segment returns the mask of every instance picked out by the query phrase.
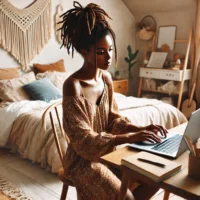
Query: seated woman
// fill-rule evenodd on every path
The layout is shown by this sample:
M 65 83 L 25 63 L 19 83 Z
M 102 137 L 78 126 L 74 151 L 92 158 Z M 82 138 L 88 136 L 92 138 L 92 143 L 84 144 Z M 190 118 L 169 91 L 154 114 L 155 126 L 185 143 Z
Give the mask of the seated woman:
M 63 23 L 61 28 L 63 45 L 67 47 L 68 52 L 72 49 L 72 57 L 75 50 L 83 56 L 84 60 L 83 66 L 66 80 L 63 87 L 63 123 L 64 129 L 70 140 L 64 160 L 65 164 L 65 176 L 73 182 L 77 190 L 78 199 L 85 200 L 113 200 L 117 199 L 120 189 L 121 181 L 108 167 L 100 163 L 100 157 L 113 151 L 116 145 L 127 143 L 131 143 L 146 140 L 159 142 L 162 140 L 155 134 L 159 131 L 166 136 L 167 131 L 163 127 L 156 125 L 150 125 L 146 127 L 138 127 L 130 123 L 128 119 L 119 115 L 113 96 L 112 78 L 107 70 L 111 64 L 113 48 L 115 51 L 115 59 L 117 55 L 115 41 L 115 35 L 107 20 L 108 14 L 96 4 L 92 3 L 83 8 L 78 2 L 74 2 L 74 8 L 68 11 L 63 14 Z M 127 192 L 126 199 L 149 199 L 159 189 L 152 186 L 140 184 L 132 193 L 130 190 Z

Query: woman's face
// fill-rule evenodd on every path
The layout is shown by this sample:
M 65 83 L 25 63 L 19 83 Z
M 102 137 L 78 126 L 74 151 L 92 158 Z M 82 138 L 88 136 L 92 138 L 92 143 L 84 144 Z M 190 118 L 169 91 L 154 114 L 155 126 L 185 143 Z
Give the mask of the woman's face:
M 113 46 L 112 39 L 110 35 L 107 35 L 97 41 L 96 46 L 96 54 L 97 64 L 97 68 L 104 70 L 107 70 L 111 64 L 112 57 L 113 51 Z M 94 48 L 95 47 L 91 47 L 89 51 L 87 53 L 87 60 L 88 64 L 91 64 L 95 66 Z

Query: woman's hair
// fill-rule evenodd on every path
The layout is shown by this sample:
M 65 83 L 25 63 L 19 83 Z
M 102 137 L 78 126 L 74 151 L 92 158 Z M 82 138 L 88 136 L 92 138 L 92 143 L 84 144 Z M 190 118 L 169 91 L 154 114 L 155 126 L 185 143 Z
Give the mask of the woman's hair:
M 97 40 L 100 39 L 108 34 L 112 36 L 114 42 L 115 56 L 115 60 L 117 60 L 117 52 L 116 48 L 115 35 L 108 22 L 105 17 L 107 17 L 111 19 L 107 13 L 98 5 L 93 3 L 88 4 L 86 7 L 82 7 L 76 0 L 73 4 L 74 8 L 69 10 L 60 16 L 63 17 L 61 30 L 62 46 L 66 46 L 67 50 L 68 50 L 68 54 L 70 54 L 70 48 L 72 48 L 72 58 L 74 54 L 74 47 L 80 54 L 80 50 L 83 49 L 88 51 L 89 50 L 91 46 L 95 46 Z

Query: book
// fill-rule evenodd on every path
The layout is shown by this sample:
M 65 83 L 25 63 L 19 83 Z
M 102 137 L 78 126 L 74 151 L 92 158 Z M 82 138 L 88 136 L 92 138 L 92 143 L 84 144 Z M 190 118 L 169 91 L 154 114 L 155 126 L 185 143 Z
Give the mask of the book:
M 156 182 L 158 182 L 162 181 L 167 178 L 168 178 L 178 172 L 181 168 L 181 164 L 177 163 L 176 160 L 169 160 L 165 158 L 146 152 L 142 151 L 138 153 L 124 158 L 122 158 L 121 163 L 131 169 L 139 173 L 148 177 Z

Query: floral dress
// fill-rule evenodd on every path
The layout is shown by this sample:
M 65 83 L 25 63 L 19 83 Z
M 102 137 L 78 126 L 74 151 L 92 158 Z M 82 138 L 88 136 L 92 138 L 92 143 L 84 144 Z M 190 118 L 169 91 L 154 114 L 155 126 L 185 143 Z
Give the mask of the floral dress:
M 64 160 L 64 168 L 66 177 L 73 182 L 77 190 L 77 195 L 79 200 L 116 200 L 119 193 L 121 181 L 113 174 L 113 172 L 104 165 L 99 162 L 99 158 L 104 155 L 111 152 L 115 149 L 115 135 L 125 133 L 129 121 L 127 118 L 120 116 L 117 112 L 117 108 L 114 102 L 113 97 L 112 87 L 110 87 L 105 84 L 104 90 L 99 105 L 94 104 L 82 95 L 78 96 L 63 96 L 63 123 L 64 129 L 70 141 Z

